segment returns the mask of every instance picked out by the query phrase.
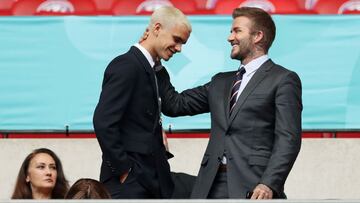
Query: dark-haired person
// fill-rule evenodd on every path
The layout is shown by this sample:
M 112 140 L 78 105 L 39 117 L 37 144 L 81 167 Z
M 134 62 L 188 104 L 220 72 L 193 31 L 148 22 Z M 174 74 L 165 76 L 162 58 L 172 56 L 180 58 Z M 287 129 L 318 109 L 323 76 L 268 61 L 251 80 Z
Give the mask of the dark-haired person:
M 103 184 L 96 180 L 88 178 L 83 178 L 78 180 L 70 187 L 70 188 L 66 195 L 65 194 L 65 199 L 111 199 L 111 196 Z
M 176 92 L 170 81 L 169 76 L 164 68 L 157 73 L 163 105 L 162 109 L 164 114 L 170 116 L 194 115 L 200 113 L 211 112 L 211 132 L 209 142 L 202 161 L 199 173 L 192 191 L 192 198 L 242 198 L 261 199 L 286 198 L 284 191 L 284 184 L 300 150 L 301 142 L 301 133 L 302 91 L 301 82 L 297 74 L 273 62 L 267 54 L 275 37 L 275 24 L 269 14 L 258 8 L 243 7 L 234 9 L 232 26 L 228 40 L 232 47 L 230 58 L 241 61 L 238 71 L 219 73 L 212 77 L 210 82 L 202 86 L 184 91 L 180 94 Z
M 17 179 L 14 191 L 12 195 L 12 199 L 63 199 L 69 187 L 68 182 L 65 177 L 60 159 L 58 157 L 54 152 L 49 149 L 44 148 L 36 149 L 26 157 L 21 166 Z

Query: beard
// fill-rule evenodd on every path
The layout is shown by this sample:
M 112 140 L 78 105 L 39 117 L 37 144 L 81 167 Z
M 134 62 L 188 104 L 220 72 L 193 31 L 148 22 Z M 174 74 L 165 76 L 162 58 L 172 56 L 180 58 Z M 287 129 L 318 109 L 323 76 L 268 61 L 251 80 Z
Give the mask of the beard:
M 231 57 L 232 59 L 236 59 L 242 61 L 251 55 L 251 54 L 254 49 L 250 42 L 250 39 L 246 39 L 238 43 L 236 47 L 232 49 L 231 53 Z
M 251 50 L 249 49 L 242 49 L 236 52 L 231 52 L 231 58 L 234 59 L 242 61 L 248 57 L 250 54 L 251 56 Z

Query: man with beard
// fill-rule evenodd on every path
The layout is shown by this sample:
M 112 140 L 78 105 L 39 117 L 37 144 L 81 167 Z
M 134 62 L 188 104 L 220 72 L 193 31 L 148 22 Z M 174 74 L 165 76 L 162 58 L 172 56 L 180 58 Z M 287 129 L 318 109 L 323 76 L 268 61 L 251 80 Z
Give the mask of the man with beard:
M 228 39 L 232 47 L 231 58 L 242 61 L 238 71 L 219 73 L 212 77 L 211 81 L 204 85 L 178 93 L 171 84 L 169 76 L 165 68 L 157 73 L 159 79 L 161 96 L 163 102 L 162 109 L 164 114 L 172 117 L 210 112 L 211 116 L 211 130 L 209 142 L 205 152 L 197 179 L 192 192 L 192 198 L 242 198 L 261 199 L 286 198 L 284 191 L 284 184 L 300 150 L 301 142 L 301 114 L 302 110 L 301 87 L 301 81 L 296 73 L 274 63 L 267 54 L 270 47 L 275 37 L 275 25 L 270 15 L 259 8 L 241 7 L 233 11 L 233 21 L 230 35 Z

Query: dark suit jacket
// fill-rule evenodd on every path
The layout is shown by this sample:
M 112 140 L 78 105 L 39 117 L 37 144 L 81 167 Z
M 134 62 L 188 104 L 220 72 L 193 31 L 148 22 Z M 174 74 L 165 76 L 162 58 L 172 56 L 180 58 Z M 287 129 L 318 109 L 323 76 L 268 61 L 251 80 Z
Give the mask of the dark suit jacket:
M 262 183 L 270 187 L 274 192 L 274 197 L 285 198 L 283 191 L 285 181 L 299 152 L 301 144 L 301 113 L 302 109 L 301 88 L 301 83 L 297 74 L 267 60 L 255 73 L 241 94 L 231 115 L 229 115 L 229 100 L 231 88 L 235 78 L 235 71 L 216 74 L 210 82 L 202 86 L 184 91 L 180 94 L 176 92 L 169 82 L 169 77 L 165 69 L 157 73 L 160 84 L 163 104 L 162 109 L 164 114 L 170 116 L 193 115 L 210 111 L 211 119 L 211 132 L 209 142 L 202 161 L 201 166 L 192 194 L 192 198 L 207 198 L 210 189 L 218 169 L 221 158 L 226 150 L 229 198 L 245 198 L 247 192 L 252 191 L 257 184 Z
M 119 180 L 120 175 L 123 174 L 131 169 L 130 173 L 135 174 L 137 180 L 153 194 L 155 198 L 170 198 L 173 188 L 173 184 L 171 178 L 169 165 L 167 161 L 165 148 L 162 141 L 161 127 L 159 123 L 159 117 L 158 100 L 156 91 L 155 76 L 152 68 L 144 56 L 139 49 L 135 47 L 131 47 L 131 49 L 126 53 L 117 57 L 111 61 L 105 71 L 100 99 L 95 111 L 93 121 L 95 132 L 103 154 L 102 156 L 103 162 L 101 168 L 100 181 L 106 184 L 108 179 L 114 177 Z

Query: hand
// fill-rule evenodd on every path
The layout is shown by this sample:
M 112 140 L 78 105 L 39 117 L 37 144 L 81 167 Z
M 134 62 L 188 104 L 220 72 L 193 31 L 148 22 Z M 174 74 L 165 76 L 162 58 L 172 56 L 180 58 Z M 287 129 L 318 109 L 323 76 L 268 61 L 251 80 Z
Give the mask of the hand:
M 251 199 L 272 199 L 273 197 L 273 191 L 267 186 L 263 184 L 258 184 L 253 191 L 253 196 L 252 194 Z
M 127 178 L 129 174 L 130 170 L 129 171 L 121 175 L 120 176 L 120 182 L 121 184 L 124 183 Z
M 139 42 L 140 43 L 144 41 L 148 38 L 149 32 L 149 28 L 146 28 L 146 29 L 142 36 L 140 37 Z

